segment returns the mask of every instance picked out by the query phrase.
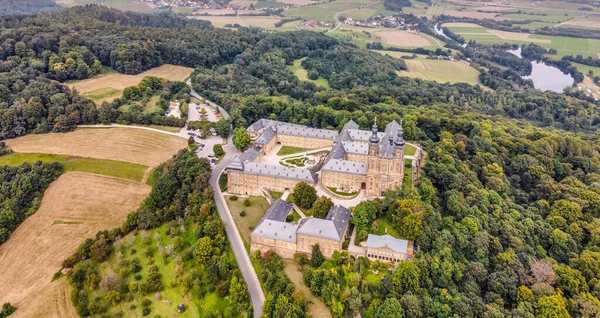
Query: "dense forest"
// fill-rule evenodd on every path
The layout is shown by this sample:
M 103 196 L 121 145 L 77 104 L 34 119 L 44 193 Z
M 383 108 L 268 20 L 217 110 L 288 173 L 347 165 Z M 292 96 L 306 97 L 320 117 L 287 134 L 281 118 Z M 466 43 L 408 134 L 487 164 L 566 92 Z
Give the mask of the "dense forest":
M 89 78 L 100 72 L 102 66 L 111 67 L 121 73 L 134 74 L 167 63 L 195 67 L 199 66 L 208 67 L 230 63 L 234 58 L 264 35 L 243 31 L 236 32 L 213 28 L 208 22 L 183 18 L 168 14 L 150 15 L 119 11 L 99 6 L 86 6 L 28 16 L 17 15 L 0 17 L 0 26 L 2 30 L 0 50 L 0 105 L 0 139 L 12 138 L 29 133 L 58 132 L 72 130 L 76 125 L 118 121 L 128 123 L 180 125 L 163 117 L 116 110 L 121 104 L 115 103 L 98 110 L 93 102 L 55 81 Z
M 51 0 L 0 0 L 0 15 L 27 14 L 31 14 L 40 12 L 60 9 L 61 7 Z
M 233 303 L 240 305 L 229 309 L 230 318 L 238 316 L 241 310 L 251 312 L 247 287 L 241 276 L 231 252 L 224 226 L 214 206 L 212 189 L 209 185 L 211 170 L 208 160 L 197 158 L 192 151 L 182 150 L 176 157 L 161 165 L 153 171 L 155 183 L 150 195 L 144 201 L 138 210 L 129 214 L 125 223 L 120 227 L 107 231 L 98 232 L 94 239 L 87 239 L 70 258 L 64 261 L 63 267 L 73 269 L 68 275 L 73 288 L 71 296 L 78 313 L 83 317 L 102 314 L 121 302 L 129 302 L 144 296 L 150 298 L 167 287 L 180 287 L 184 295 L 190 295 L 195 299 L 202 299 L 206 294 L 215 292 L 221 297 L 229 297 Z M 123 241 L 128 233 L 141 231 L 144 249 L 139 251 Z M 165 229 L 164 233 L 172 244 L 163 246 L 158 231 L 155 236 L 143 235 L 145 231 L 162 225 Z M 168 282 L 163 278 L 160 269 L 171 263 L 177 263 L 175 276 Z M 150 306 L 141 301 L 142 311 L 145 315 L 150 313 Z M 105 262 L 110 259 L 116 263 L 111 266 Z M 115 260 L 114 254 L 120 254 L 120 261 Z M 123 254 L 132 256 L 123 259 Z M 140 259 L 148 259 L 144 264 Z
M 18 167 L 0 166 L 0 200 L 2 203 L 0 210 L 0 244 L 6 242 L 10 235 L 25 218 L 34 213 L 39 208 L 43 194 L 52 181 L 62 174 L 63 170 L 62 164 L 58 163 L 52 163 L 50 164 L 39 162 L 32 164 L 26 163 Z M 5 154 L 7 150 L 2 143 L 2 154 Z

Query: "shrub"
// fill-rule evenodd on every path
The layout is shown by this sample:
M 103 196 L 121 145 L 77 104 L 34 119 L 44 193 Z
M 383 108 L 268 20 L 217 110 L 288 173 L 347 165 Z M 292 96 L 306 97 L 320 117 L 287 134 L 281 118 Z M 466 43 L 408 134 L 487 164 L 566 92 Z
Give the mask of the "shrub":
M 230 201 L 237 201 L 238 199 L 238 197 L 234 195 L 233 195 L 229 197 Z
M 251 202 L 249 198 L 246 198 L 243 203 L 244 205 L 244 206 L 248 207 L 251 206 L 252 203 Z
M 151 306 L 152 302 L 151 300 L 146 298 L 147 299 L 143 299 L 141 304 L 143 307 L 147 307 Z
M 287 216 L 285 221 L 288 222 L 289 222 L 293 221 L 294 217 L 294 216 L 290 214 L 290 215 Z
M 128 307 L 132 310 L 133 310 L 137 308 L 137 305 L 136 304 L 132 304 Z
M 240 216 L 243 217 L 247 216 L 246 215 L 246 211 L 244 210 L 240 212 Z
M 142 315 L 145 316 L 149 315 L 151 313 L 151 309 L 148 307 L 144 307 L 142 310 Z

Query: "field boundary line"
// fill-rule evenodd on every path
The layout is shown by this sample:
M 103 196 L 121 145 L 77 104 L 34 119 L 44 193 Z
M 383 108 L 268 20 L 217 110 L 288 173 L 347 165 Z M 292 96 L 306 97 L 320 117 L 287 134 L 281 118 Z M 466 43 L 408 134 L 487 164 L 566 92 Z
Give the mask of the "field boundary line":
M 97 125 L 79 125 L 76 127 L 81 128 L 126 128 L 139 129 L 152 131 L 182 138 L 187 139 L 187 138 L 182 136 L 177 133 L 168 132 L 166 131 L 154 128 L 138 126 L 129 125 L 113 124 L 105 125 L 99 124 Z

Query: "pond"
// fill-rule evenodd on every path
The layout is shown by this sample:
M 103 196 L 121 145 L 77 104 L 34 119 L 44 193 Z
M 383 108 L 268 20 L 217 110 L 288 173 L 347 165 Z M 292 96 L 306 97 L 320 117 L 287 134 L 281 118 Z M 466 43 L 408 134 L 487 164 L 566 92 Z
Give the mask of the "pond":
M 568 74 L 564 74 L 561 70 L 553 66 L 550 66 L 541 61 L 531 61 L 532 65 L 532 71 L 530 75 L 522 76 L 523 79 L 530 79 L 533 81 L 535 89 L 555 91 L 554 92 L 562 93 L 564 88 L 573 84 L 574 80 L 572 76 Z M 521 48 L 513 50 L 509 50 L 507 51 L 521 58 Z

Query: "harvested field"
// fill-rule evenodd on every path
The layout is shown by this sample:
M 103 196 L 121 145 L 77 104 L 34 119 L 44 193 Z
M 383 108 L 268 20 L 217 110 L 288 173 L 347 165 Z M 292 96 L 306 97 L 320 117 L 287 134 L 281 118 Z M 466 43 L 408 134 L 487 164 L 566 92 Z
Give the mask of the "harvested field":
M 278 2 L 295 5 L 300 5 L 315 4 L 320 2 L 322 1 L 304 0 L 277 0 L 277 2 Z
M 470 28 L 485 28 L 477 24 L 473 23 L 455 22 L 451 22 L 453 23 L 444 23 L 443 26 L 446 27 L 453 27 Z
M 128 213 L 136 209 L 145 197 L 149 194 L 151 187 L 144 184 L 91 174 L 76 172 L 69 172 L 60 177 L 46 190 L 39 210 L 24 221 L 0 248 L 0 285 L 2 289 L 0 296 L 0 303 L 9 302 L 18 307 L 15 316 L 40 317 L 57 317 L 74 316 L 74 309 L 71 304 L 68 286 L 61 286 L 59 281 L 51 283 L 53 274 L 61 268 L 62 261 L 75 251 L 84 239 L 92 236 L 99 230 L 109 229 L 122 224 Z
M 495 35 L 501 39 L 510 40 L 525 41 L 537 43 L 551 43 L 551 41 L 547 39 L 542 39 L 532 38 L 530 33 L 523 33 L 507 32 L 498 30 L 494 30 L 488 29 L 488 33 Z
M 274 26 L 274 24 L 278 22 L 282 19 L 278 17 L 256 16 L 195 16 L 191 18 L 209 21 L 216 27 L 223 27 L 227 24 L 239 24 L 243 26 Z
M 196 10 L 195 15 L 200 15 L 219 16 L 232 15 L 233 18 L 236 14 L 236 10 L 226 9 L 201 9 L 197 11 Z M 238 11 L 239 15 L 260 14 L 264 14 L 264 12 L 260 10 L 240 10 Z
M 137 75 L 128 75 L 115 73 L 79 81 L 68 84 L 71 88 L 76 90 L 85 95 L 97 97 L 96 101 L 98 105 L 105 101 L 109 102 L 117 98 L 121 95 L 122 90 L 128 87 L 137 85 L 145 76 L 153 76 L 176 81 L 182 81 L 190 75 L 194 69 L 175 65 L 166 64 L 159 67 L 154 68 Z M 102 96 L 102 94 L 106 94 L 107 92 L 111 92 L 110 96 Z
M 16 152 L 29 153 L 42 153 L 66 155 L 123 161 L 140 164 L 151 167 L 156 166 L 169 159 L 180 150 L 187 146 L 187 141 L 183 138 L 141 129 L 117 128 L 99 128 L 95 129 L 78 129 L 72 132 L 64 133 L 54 133 L 35 135 L 29 135 L 5 141 L 8 146 Z
M 477 7 L 471 8 L 476 11 L 478 10 L 485 11 L 503 11 L 510 10 L 514 9 L 509 7 L 493 6 L 479 6 L 481 7 Z
M 387 44 L 399 46 L 416 47 L 420 47 L 432 45 L 429 41 L 419 35 L 410 33 L 406 31 L 399 31 L 384 31 L 375 33 L 375 35 L 381 37 L 382 41 Z
M 600 22 L 598 21 L 566 21 L 562 23 L 560 24 L 562 24 L 578 26 L 583 26 L 596 28 L 600 28 Z

